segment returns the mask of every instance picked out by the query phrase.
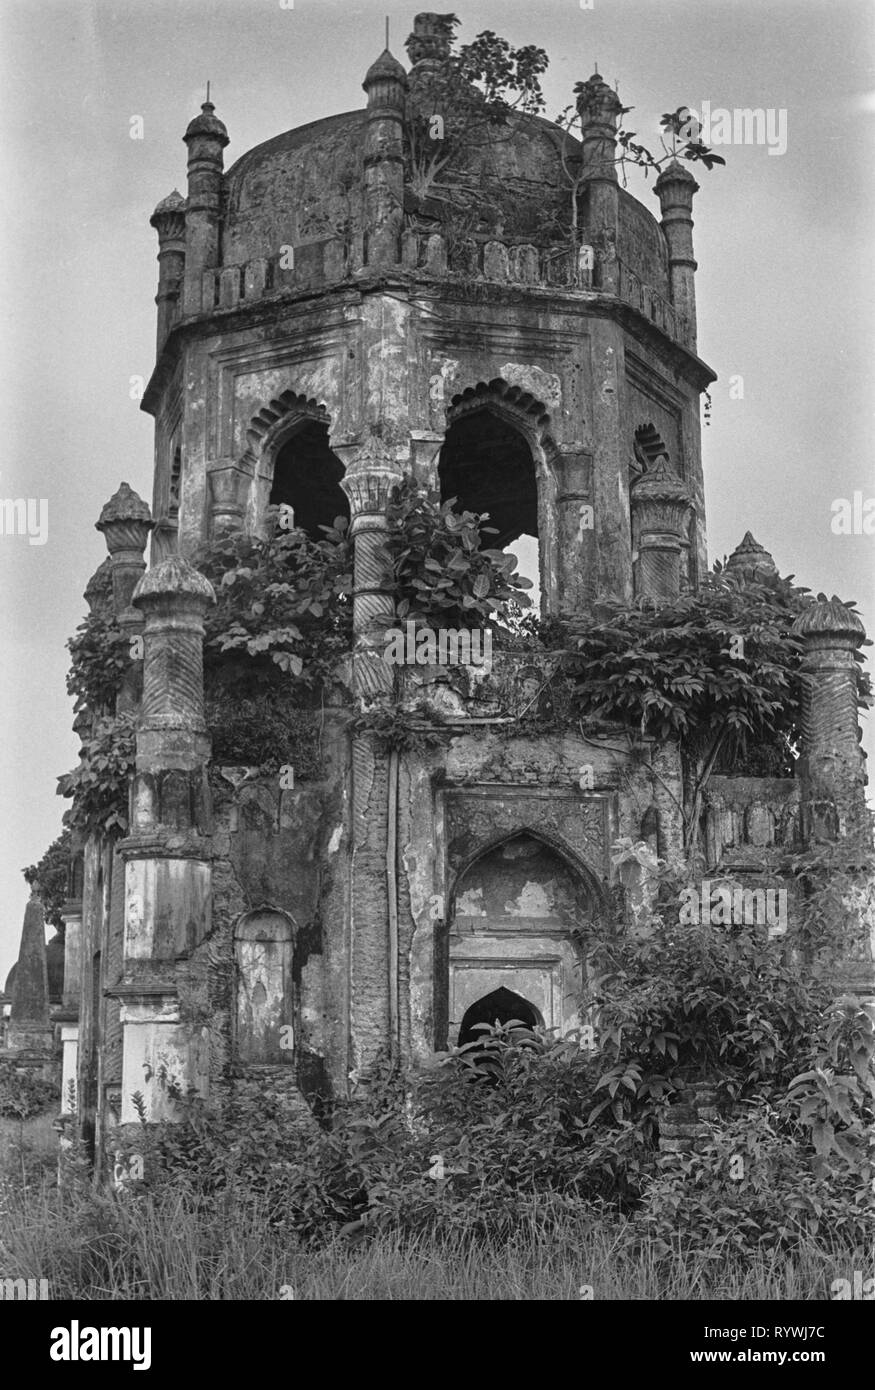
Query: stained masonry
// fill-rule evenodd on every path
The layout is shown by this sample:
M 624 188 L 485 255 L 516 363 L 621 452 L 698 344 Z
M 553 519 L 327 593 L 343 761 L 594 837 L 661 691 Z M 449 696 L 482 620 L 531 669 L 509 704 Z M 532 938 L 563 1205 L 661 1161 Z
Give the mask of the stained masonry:
M 662 853 L 680 846 L 681 764 L 671 745 L 650 751 L 657 778 L 605 736 L 507 731 L 540 681 L 530 652 L 498 651 L 487 682 L 469 670 L 391 669 L 373 657 L 375 622 L 392 612 L 377 560 L 390 492 L 406 471 L 494 515 L 499 531 L 538 536 L 542 616 L 572 620 L 605 597 L 671 599 L 707 568 L 699 400 L 716 376 L 697 355 L 692 175 L 675 160 L 655 183 L 660 220 L 618 185 L 614 162 L 620 100 L 596 72 L 582 87 L 579 210 L 592 261 L 538 231 L 530 209 L 556 207 L 563 196 L 559 130 L 540 117 L 512 117 L 512 137 L 480 152 L 466 235 L 404 185 L 405 108 L 449 41 L 437 15 L 416 17 L 408 71 L 386 50 L 365 74 L 366 107 L 278 135 L 223 169 L 228 133 L 209 101 L 187 129 L 188 194 L 170 193 L 151 216 L 159 244 L 157 359 L 142 405 L 155 419 L 155 472 L 151 510 L 123 483 L 97 521 L 110 553 L 85 593 L 92 611 L 114 612 L 127 636 L 142 636 L 144 659 L 130 668 L 118 705 L 137 713 L 137 753 L 128 837 L 81 843 L 64 915 L 66 960 L 61 1008 L 64 1080 L 77 1080 L 79 1120 L 99 1159 L 115 1125 L 136 1120 L 131 1096 L 143 1093 L 150 1119 L 173 1113 L 162 1076 L 218 1100 L 233 1083 L 278 1091 L 306 1117 L 318 1097 L 340 1093 L 384 1051 L 412 1063 L 458 1039 L 501 990 L 534 1020 L 561 1031 L 577 1026 L 586 979 L 586 922 L 627 882 L 611 862 L 611 844 L 626 835 Z M 321 717 L 322 771 L 287 788 L 255 769 L 212 763 L 202 668 L 203 618 L 214 593 L 190 561 L 203 540 L 241 530 L 263 536 L 282 473 L 296 480 L 295 505 L 315 526 L 339 503 L 348 508 L 355 548 L 354 654 L 349 681 L 332 685 Z M 798 777 L 715 776 L 707 793 L 705 837 L 711 873 L 757 883 L 770 848 L 803 844 L 818 826 L 837 836 L 863 816 L 865 771 L 857 731 L 853 654 L 863 636 L 857 617 L 836 601 L 811 605 L 800 627 L 812 682 Z M 413 754 L 385 751 L 373 734 L 351 727 L 357 709 L 388 702 L 434 709 L 451 728 L 449 744 Z M 25 1018 L 24 983 L 40 994 L 27 918 L 12 1021 L 38 1056 L 50 1025 L 47 996 Z M 851 942 L 836 985 L 873 995 L 872 951 Z M 737 569 L 775 568 L 749 532 L 730 561 Z M 476 188 L 505 189 L 497 207 Z

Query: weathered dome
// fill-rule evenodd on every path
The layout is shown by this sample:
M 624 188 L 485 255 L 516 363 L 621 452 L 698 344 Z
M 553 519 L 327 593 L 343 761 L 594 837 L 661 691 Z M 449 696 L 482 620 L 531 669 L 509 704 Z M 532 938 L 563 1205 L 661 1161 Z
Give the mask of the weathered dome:
M 394 56 L 387 47 L 369 68 L 362 85 L 366 88 L 373 82 L 380 79 L 393 79 L 407 85 L 407 74 L 405 68 Z
M 156 206 L 152 215 L 154 219 L 163 214 L 175 212 L 182 212 L 185 210 L 186 200 L 178 190 L 174 189 L 171 193 L 161 200 Z
M 311 251 L 321 268 L 321 247 L 334 237 L 349 242 L 362 235 L 364 223 L 364 154 L 367 112 L 363 109 L 330 116 L 276 136 L 243 154 L 225 174 L 224 264 L 241 265 L 260 257 L 271 259 L 283 244 L 294 244 L 296 265 L 304 266 Z M 471 186 L 479 222 L 473 229 L 474 237 L 515 242 L 555 243 L 564 239 L 550 223 L 568 222 L 571 193 L 562 169 L 563 131 L 545 118 L 512 114 L 513 132 L 471 153 Z M 618 255 L 631 272 L 663 295 L 668 295 L 667 247 L 661 227 L 649 209 L 620 187 Z M 410 221 L 424 231 L 443 230 L 449 206 L 442 198 L 422 197 L 408 184 L 404 207 Z M 568 141 L 572 155 L 579 148 L 576 141 Z
M 835 637 L 853 638 L 858 642 L 865 639 L 866 633 L 864 625 L 858 614 L 834 595 L 829 600 L 820 594 L 817 600 L 809 604 L 795 621 L 793 627 L 794 633 L 799 636 L 829 635 Z
M 190 122 L 185 133 L 184 141 L 196 136 L 210 135 L 216 137 L 226 146 L 229 140 L 227 129 L 223 122 L 214 115 L 215 107 L 209 100 L 202 104 L 201 113 Z

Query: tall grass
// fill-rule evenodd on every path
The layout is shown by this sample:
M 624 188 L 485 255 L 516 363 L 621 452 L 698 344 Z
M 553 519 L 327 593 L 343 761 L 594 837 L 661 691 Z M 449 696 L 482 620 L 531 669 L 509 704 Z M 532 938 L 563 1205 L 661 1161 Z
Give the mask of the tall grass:
M 806 1242 L 791 1256 L 746 1259 L 670 1256 L 657 1258 L 650 1247 L 634 1240 L 628 1225 L 612 1217 L 548 1228 L 534 1219 L 508 1242 L 466 1240 L 457 1236 L 377 1233 L 352 1246 L 338 1239 L 317 1250 L 303 1248 L 289 1233 L 273 1228 L 256 1206 L 227 1199 L 203 1211 L 183 1192 L 133 1198 L 79 1187 L 59 1191 L 47 1167 L 33 1169 L 26 1185 L 21 1183 L 20 1165 L 9 1164 L 0 1178 L 0 1275 L 48 1279 L 51 1298 L 82 1300 L 271 1300 L 292 1296 L 298 1300 L 574 1301 L 590 1294 L 596 1300 L 827 1300 L 832 1279 L 847 1276 L 847 1255 L 825 1243 Z

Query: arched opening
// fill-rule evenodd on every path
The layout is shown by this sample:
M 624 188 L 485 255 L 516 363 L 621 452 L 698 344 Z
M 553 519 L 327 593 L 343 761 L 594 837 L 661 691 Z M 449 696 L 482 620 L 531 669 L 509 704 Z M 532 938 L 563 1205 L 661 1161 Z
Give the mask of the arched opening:
M 305 419 L 277 452 L 269 501 L 271 505 L 287 504 L 293 508 L 295 524 L 314 539 L 323 539 L 322 526 L 331 527 L 337 517 L 350 518 L 349 501 L 339 484 L 345 472 L 342 462 L 330 448 L 328 423 L 317 419 Z
M 473 1040 L 473 1024 L 517 1017 L 563 1033 L 579 1026 L 585 970 L 580 937 L 595 911 L 594 892 L 578 871 L 550 845 L 529 831 L 521 831 L 486 849 L 461 872 L 451 900 L 443 964 L 435 980 L 436 1045 L 441 1048 L 451 1039 Z
M 636 428 L 633 441 L 633 449 L 632 472 L 636 476 L 646 471 L 661 457 L 668 457 L 668 449 L 652 422 Z
M 456 497 L 458 509 L 490 514 L 488 523 L 497 533 L 484 536 L 483 547 L 510 551 L 516 556 L 518 572 L 533 583 L 529 595 L 536 612 L 540 596 L 540 553 L 538 537 L 538 488 L 532 451 L 524 435 L 497 412 L 485 405 L 471 413 L 462 415 L 449 426 L 441 451 L 438 468 L 442 502 Z
M 292 974 L 294 931 L 293 923 L 283 912 L 265 909 L 249 913 L 238 922 L 234 932 L 234 950 L 237 973 L 236 1050 L 238 1061 L 245 1065 L 257 1064 L 290 1063 L 294 1055 L 294 1028 Z
M 516 1020 L 531 1029 L 543 1025 L 543 1019 L 539 1011 L 528 1001 L 518 994 L 504 987 L 499 987 L 475 1002 L 468 1008 L 462 1020 L 457 1045 L 461 1047 L 482 1037 L 484 1031 L 476 1025 L 506 1024 Z

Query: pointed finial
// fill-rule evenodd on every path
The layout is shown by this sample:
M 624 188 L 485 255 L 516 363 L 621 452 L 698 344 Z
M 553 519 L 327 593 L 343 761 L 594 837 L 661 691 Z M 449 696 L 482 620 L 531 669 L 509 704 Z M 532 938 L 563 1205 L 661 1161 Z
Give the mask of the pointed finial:
M 207 80 L 206 87 L 206 103 L 209 104 L 210 100 L 210 82 L 211 81 Z
M 387 51 L 389 49 L 390 31 L 390 21 L 389 16 L 386 16 L 385 21 L 385 47 Z

